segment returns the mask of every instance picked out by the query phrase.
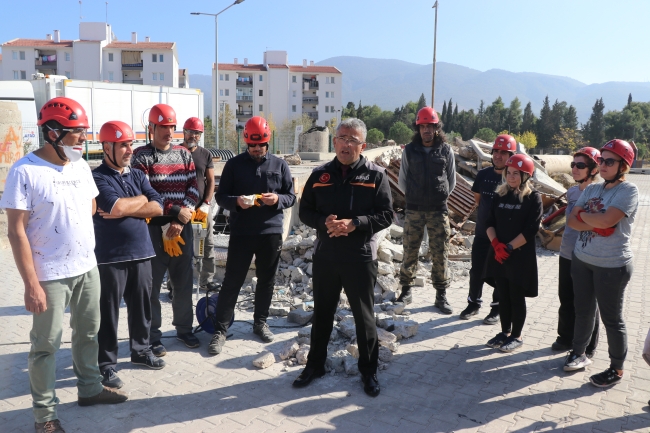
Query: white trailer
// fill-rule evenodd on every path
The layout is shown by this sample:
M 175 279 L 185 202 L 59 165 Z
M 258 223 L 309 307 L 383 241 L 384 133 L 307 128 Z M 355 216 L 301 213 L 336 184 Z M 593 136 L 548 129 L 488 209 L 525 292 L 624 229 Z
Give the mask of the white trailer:
M 34 93 L 32 86 L 28 82 L 22 81 L 0 81 L 0 101 L 16 103 L 21 114 L 22 118 L 22 142 L 28 151 L 33 150 L 38 148 L 40 144 Z
M 83 106 L 88 115 L 90 126 L 87 138 L 89 151 L 101 151 L 99 143 L 99 130 L 104 123 L 111 120 L 120 120 L 130 125 L 136 136 L 136 143 L 143 145 L 146 141 L 146 127 L 150 108 L 155 104 L 164 103 L 173 107 L 177 115 L 177 131 L 174 135 L 174 142 L 182 142 L 182 125 L 188 117 L 204 118 L 204 108 L 203 93 L 198 89 L 180 88 L 131 84 L 114 83 L 68 79 L 64 76 L 55 76 L 41 77 L 37 76 L 31 81 L 34 91 L 36 105 L 39 109 L 47 101 L 58 96 L 64 96 L 75 100 Z

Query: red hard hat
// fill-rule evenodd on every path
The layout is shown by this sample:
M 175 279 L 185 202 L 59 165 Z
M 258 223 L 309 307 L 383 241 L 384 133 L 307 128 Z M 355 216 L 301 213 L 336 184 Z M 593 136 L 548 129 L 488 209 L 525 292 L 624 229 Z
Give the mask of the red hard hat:
M 583 155 L 590 159 L 598 165 L 598 158 L 602 156 L 601 155 L 600 151 L 592 147 L 584 147 L 579 149 L 575 152 L 573 156 Z
M 606 143 L 600 150 L 602 152 L 606 150 L 614 153 L 619 156 L 631 167 L 633 163 L 635 155 L 634 149 L 631 144 L 626 141 L 618 139 L 613 139 Z
M 166 104 L 155 104 L 151 109 L 149 113 L 149 123 L 157 125 L 177 125 L 176 114 L 173 108 Z
M 99 142 L 126 142 L 134 140 L 134 134 L 131 127 L 124 122 L 120 121 L 110 121 L 101 126 L 99 137 Z
M 266 120 L 262 117 L 258 116 L 254 116 L 246 122 L 243 133 L 244 141 L 248 144 L 259 144 L 268 143 L 271 138 L 271 131 Z
M 534 172 L 535 167 L 532 159 L 529 157 L 522 154 L 515 154 L 508 159 L 505 165 L 526 173 L 532 176 Z
M 515 154 L 517 147 L 517 143 L 514 137 L 507 134 L 501 134 L 496 137 L 495 142 L 492 149 L 495 150 L 504 150 Z
M 50 100 L 44 104 L 39 113 L 37 124 L 40 126 L 51 120 L 56 121 L 64 127 L 69 128 L 89 128 L 89 124 L 87 115 L 84 109 L 79 103 L 72 99 L 64 97 L 57 97 Z
M 435 110 L 431 107 L 424 107 L 418 111 L 416 119 L 416 125 L 425 124 L 435 124 L 439 123 L 439 119 L 437 114 Z
M 185 122 L 183 126 L 184 131 L 185 130 L 192 130 L 197 131 L 204 132 L 204 127 L 203 123 L 200 118 L 194 117 L 189 117 Z

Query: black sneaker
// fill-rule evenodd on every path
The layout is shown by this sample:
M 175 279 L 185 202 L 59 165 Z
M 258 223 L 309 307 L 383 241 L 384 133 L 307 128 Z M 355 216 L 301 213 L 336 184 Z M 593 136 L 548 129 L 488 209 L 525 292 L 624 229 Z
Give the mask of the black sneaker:
M 110 367 L 101 373 L 103 378 L 101 383 L 105 386 L 111 388 L 120 389 L 124 384 L 118 376 L 117 377 L 116 370 Z
M 156 356 L 151 351 L 141 355 L 133 354 L 131 356 L 131 363 L 135 365 L 140 365 L 145 366 L 151 369 L 158 370 L 164 368 L 166 364 L 164 360 Z
M 156 342 L 151 343 L 153 355 L 157 357 L 162 357 L 166 355 L 167 354 L 166 349 L 163 344 L 159 341 L 154 341 Z
M 468 320 L 469 318 L 478 314 L 481 305 L 473 302 L 469 302 L 467 307 L 460 314 L 460 319 L 464 320 Z
M 191 332 L 183 334 L 177 334 L 176 339 L 184 343 L 188 348 L 196 348 L 200 346 L 200 343 L 197 337 Z
M 490 313 L 484 318 L 483 323 L 487 325 L 495 325 L 500 322 L 499 321 L 499 311 L 498 307 L 492 307 Z
M 563 343 L 559 338 L 552 344 L 551 349 L 554 351 L 560 351 L 564 352 L 573 350 L 572 349 L 572 344 L 567 344 Z
M 589 350 L 588 348 L 585 354 L 586 354 L 587 358 L 592 359 L 595 355 L 597 352 L 596 348 L 590 351 Z
M 268 325 L 264 322 L 260 322 L 253 325 L 253 333 L 257 335 L 261 338 L 263 342 L 268 343 L 274 341 L 274 335 L 271 331 Z
M 519 348 L 523 345 L 523 340 L 520 340 L 511 336 L 506 339 L 506 340 L 499 348 L 500 351 L 507 353 L 513 352 L 515 350 Z
M 441 290 L 436 289 L 436 293 L 437 292 L 435 301 L 434 306 L 440 310 L 444 314 L 451 315 L 453 312 L 452 308 L 448 302 L 446 296 L 446 289 L 439 289 Z
M 411 286 L 403 286 L 400 295 L 397 299 L 396 302 L 400 302 L 405 304 L 406 305 L 411 304 L 413 299 L 412 293 L 411 290 Z
M 579 356 L 572 350 L 566 357 L 563 369 L 568 372 L 582 369 L 591 364 L 593 362 L 584 354 Z
M 603 388 L 611 386 L 621 381 L 622 377 L 623 376 L 619 376 L 616 370 L 610 367 L 603 372 L 592 376 L 590 378 L 591 383 L 595 386 Z
M 226 335 L 220 332 L 215 332 L 213 335 L 208 347 L 208 353 L 214 355 L 221 353 L 226 340 Z
M 499 348 L 504 344 L 508 337 L 507 335 L 502 332 L 501 332 L 487 342 L 486 345 L 489 347 L 495 348 Z

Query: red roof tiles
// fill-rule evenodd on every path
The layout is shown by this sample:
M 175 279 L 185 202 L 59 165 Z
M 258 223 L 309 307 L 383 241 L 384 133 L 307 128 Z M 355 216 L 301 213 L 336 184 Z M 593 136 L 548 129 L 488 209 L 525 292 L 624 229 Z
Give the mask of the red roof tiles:
M 4 46 L 27 47 L 39 48 L 42 47 L 72 47 L 74 41 L 70 40 L 61 40 L 58 44 L 52 40 L 42 39 L 24 39 L 18 38 L 2 44 Z

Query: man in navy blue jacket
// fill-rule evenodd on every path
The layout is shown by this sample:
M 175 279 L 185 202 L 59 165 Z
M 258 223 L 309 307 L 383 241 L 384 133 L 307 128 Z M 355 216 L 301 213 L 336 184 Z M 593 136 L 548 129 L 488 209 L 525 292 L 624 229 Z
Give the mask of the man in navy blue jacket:
M 245 280 L 248 269 L 254 255 L 258 282 L 256 288 L 253 332 L 265 342 L 271 342 L 274 337 L 266 323 L 273 294 L 274 280 L 279 262 L 282 245 L 283 223 L 283 210 L 292 207 L 296 200 L 289 168 L 286 162 L 267 152 L 271 134 L 267 121 L 263 117 L 255 116 L 247 121 L 243 134 L 249 149 L 225 163 L 216 197 L 218 205 L 230 211 L 230 239 L 225 275 L 217 306 L 215 331 L 208 349 L 209 353 L 215 355 L 221 352 L 226 339 L 226 333 L 236 305 L 238 293 Z
M 128 124 L 118 121 L 112 121 L 104 124 L 99 132 L 104 152 L 104 162 L 92 172 L 99 194 L 96 199 L 98 207 L 93 219 L 96 242 L 95 252 L 101 281 L 100 311 L 101 319 L 98 340 L 99 345 L 98 362 L 105 386 L 119 388 L 124 385 L 116 373 L 118 346 L 117 334 L 120 302 L 123 297 L 127 306 L 131 363 L 161 370 L 165 364 L 163 360 L 153 355 L 149 339 L 151 320 L 151 308 L 150 299 L 152 287 L 151 259 L 155 254 L 145 219 L 162 215 L 163 198 L 152 188 L 145 174 L 138 170 L 130 170 L 129 164 L 133 153 L 131 146 L 135 135 Z

